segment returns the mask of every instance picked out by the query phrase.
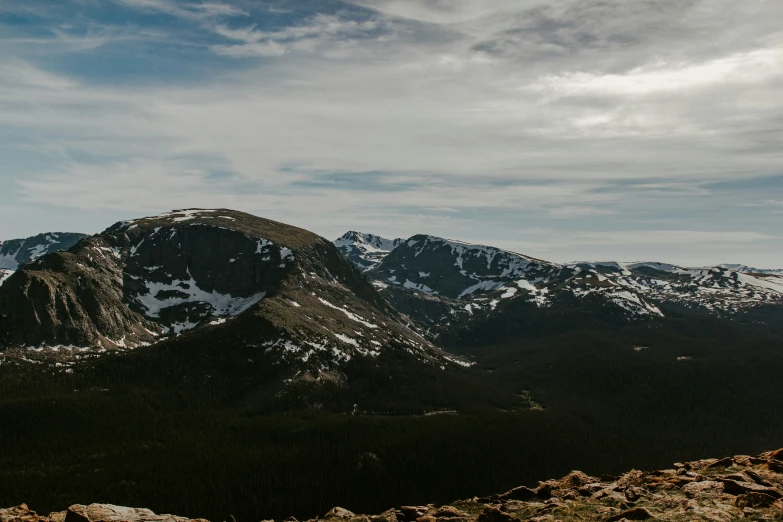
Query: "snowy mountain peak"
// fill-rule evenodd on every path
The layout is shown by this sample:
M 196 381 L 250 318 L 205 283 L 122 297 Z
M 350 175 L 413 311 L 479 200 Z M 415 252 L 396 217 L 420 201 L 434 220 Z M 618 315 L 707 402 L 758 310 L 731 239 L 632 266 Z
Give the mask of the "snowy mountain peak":
M 366 271 L 374 267 L 384 259 L 386 255 L 400 245 L 404 240 L 400 238 L 392 239 L 385 238 L 372 234 L 353 231 L 349 231 L 334 242 L 334 244 L 346 258 L 356 265 L 361 270 Z
M 426 235 L 416 235 L 405 241 L 396 248 L 376 267 L 369 272 L 370 276 L 385 285 L 399 286 L 421 292 L 459 299 L 496 291 L 515 281 L 536 282 L 551 277 L 560 270 L 559 265 L 536 260 L 526 256 L 496 248 Z
M 783 269 L 763 269 L 752 267 L 746 265 L 740 264 L 721 264 L 720 267 L 732 270 L 743 273 L 750 274 L 762 274 L 779 275 L 783 275 Z
M 84 234 L 74 233 L 50 232 L 22 239 L 15 239 L 0 242 L 0 269 L 9 270 L 16 270 L 21 266 L 36 260 L 46 254 L 57 251 L 66 250 L 72 247 L 80 240 L 89 236 Z
M 50 232 L 22 239 L 16 239 L 5 241 L 0 241 L 0 286 L 17 270 L 24 265 L 34 262 L 45 255 L 50 253 L 69 249 L 82 239 L 89 237 L 84 234 L 74 233 Z
M 383 251 L 390 251 L 404 241 L 402 238 L 392 239 L 388 239 L 372 234 L 353 231 L 349 231 L 336 241 L 335 244 L 364 244 Z

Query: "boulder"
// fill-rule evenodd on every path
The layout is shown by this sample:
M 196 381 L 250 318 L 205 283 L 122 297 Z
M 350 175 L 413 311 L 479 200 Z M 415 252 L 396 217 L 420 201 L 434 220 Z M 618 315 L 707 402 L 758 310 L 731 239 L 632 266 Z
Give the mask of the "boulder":
M 783 461 L 772 459 L 771 459 L 765 463 L 768 469 L 777 473 L 783 473 Z
M 620 477 L 616 482 L 617 488 L 623 489 L 629 486 L 635 486 L 639 485 L 644 481 L 645 475 L 642 471 L 636 470 L 631 470 L 625 474 Z
M 752 470 L 747 470 L 743 473 L 751 478 L 755 483 L 760 485 L 770 487 L 774 486 L 767 480 L 758 473 Z
M 503 500 L 512 500 L 525 501 L 532 500 L 537 498 L 537 491 L 523 486 L 520 486 L 498 496 L 498 499 Z
M 436 519 L 448 519 L 463 518 L 467 516 L 465 513 L 456 508 L 452 506 L 444 506 L 439 508 L 432 513 L 432 516 Z
M 725 468 L 729 467 L 735 463 L 734 459 L 730 457 L 727 457 L 716 461 L 706 466 L 706 469 Z
M 638 507 L 630 510 L 624 511 L 610 517 L 606 519 L 606 522 L 614 522 L 619 521 L 623 519 L 628 520 L 646 520 L 654 518 L 652 514 L 645 508 Z
M 398 520 L 403 520 L 407 522 L 412 522 L 425 515 L 429 514 L 429 508 L 426 506 L 402 506 L 396 511 L 396 515 Z
M 370 517 L 371 522 L 399 522 L 396 513 L 395 509 L 391 509 L 384 512 L 379 515 Z
M 503 512 L 496 508 L 491 506 L 487 506 L 479 516 L 477 519 L 477 522 L 520 522 L 519 519 L 509 514 Z
M 346 509 L 339 507 L 333 507 L 325 516 L 326 519 L 350 519 L 356 517 L 354 513 Z
M 578 493 L 582 496 L 589 497 L 600 491 L 604 489 L 603 485 L 600 483 L 590 483 L 592 484 L 587 484 L 583 486 L 578 489 Z
M 643 497 L 647 493 L 643 489 L 636 487 L 629 487 L 624 491 L 624 495 L 628 503 L 632 503 L 636 502 Z
M 547 483 L 541 482 L 536 490 L 536 495 L 538 499 L 545 500 L 550 499 L 552 495 L 552 491 L 555 489 L 551 483 Z
M 770 495 L 764 493 L 750 492 L 738 496 L 735 501 L 735 504 L 738 508 L 743 509 L 748 507 L 753 508 L 767 508 L 772 506 L 776 503 L 776 498 Z
M 783 493 L 773 487 L 764 486 L 751 482 L 742 481 L 726 478 L 721 480 L 724 487 L 724 492 L 731 495 L 739 495 L 751 492 L 764 493 L 772 496 L 777 499 L 783 498 Z
M 716 481 L 703 481 L 701 482 L 693 482 L 683 486 L 682 491 L 688 498 L 695 499 L 700 499 L 706 497 L 712 497 L 720 495 L 724 489 L 723 483 Z
M 590 483 L 595 483 L 597 480 L 578 470 L 574 470 L 565 476 L 560 481 L 560 488 L 563 489 L 577 488 Z
M 18 506 L 6 509 L 0 509 L 0 522 L 36 522 L 41 519 L 34 510 L 32 512 L 26 504 L 22 504 Z
M 138 508 L 132 508 L 107 504 L 99 504 L 81 505 L 77 504 L 68 508 L 65 514 L 64 522 L 191 522 L 187 518 L 170 515 L 158 515 L 148 509 Z
M 772 459 L 776 460 L 783 461 L 783 448 L 768 452 L 761 455 L 762 458 L 766 458 L 768 460 Z

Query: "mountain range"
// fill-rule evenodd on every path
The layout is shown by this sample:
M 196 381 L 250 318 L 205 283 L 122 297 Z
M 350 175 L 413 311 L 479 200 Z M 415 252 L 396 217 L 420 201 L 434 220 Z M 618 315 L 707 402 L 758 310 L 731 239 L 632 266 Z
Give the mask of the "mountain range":
M 707 314 L 723 317 L 737 317 L 757 308 L 783 304 L 783 272 L 772 270 L 762 270 L 736 265 L 691 268 L 656 262 L 579 262 L 559 264 L 492 247 L 424 235 L 416 235 L 404 241 L 383 239 L 373 235 L 350 232 L 335 242 L 360 267 L 384 297 L 429 332 L 437 334 L 509 314 L 529 317 L 579 308 L 598 323 L 646 320 L 681 314 Z M 391 250 L 376 249 L 375 245 L 395 245 Z
M 328 371 L 356 357 L 377 357 L 383 350 L 399 350 L 429 363 L 469 364 L 442 351 L 443 344 L 457 343 L 489 329 L 506 337 L 529 334 L 532 330 L 546 332 L 590 326 L 609 326 L 681 315 L 710 315 L 728 320 L 744 316 L 756 309 L 779 308 L 783 301 L 783 273 L 737 265 L 691 268 L 656 262 L 596 262 L 554 263 L 496 248 L 426 235 L 394 240 L 352 230 L 332 243 L 302 229 L 226 209 L 210 210 L 186 209 L 115 224 L 98 235 L 53 233 L 2 243 L 3 284 L 0 288 L 0 349 L 28 348 L 37 351 L 103 352 L 150 345 L 196 331 L 206 336 L 225 337 L 229 331 L 257 331 L 253 341 L 243 340 L 242 345 L 263 347 L 266 353 L 297 368 Z
M 0 506 L 27 501 L 51 512 L 76 502 L 111 502 L 222 520 L 231 512 L 244 521 L 293 515 L 310 518 L 340 504 L 358 512 L 376 512 L 398 502 L 439 502 L 500 491 L 544 477 L 561 475 L 576 466 L 597 477 L 635 466 L 662 467 L 673 459 L 756 451 L 778 446 L 782 431 L 783 313 L 779 273 L 726 266 L 691 268 L 658 263 L 586 262 L 554 263 L 506 250 L 425 235 L 396 240 L 351 232 L 332 242 L 307 230 L 227 209 L 187 209 L 119 222 L 66 248 L 18 264 L 0 287 L 0 420 L 0 470 Z

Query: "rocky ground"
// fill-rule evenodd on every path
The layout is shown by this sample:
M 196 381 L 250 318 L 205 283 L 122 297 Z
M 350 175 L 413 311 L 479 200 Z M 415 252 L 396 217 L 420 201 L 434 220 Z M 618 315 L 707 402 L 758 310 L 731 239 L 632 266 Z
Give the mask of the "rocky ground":
M 754 456 L 740 456 L 675 464 L 672 469 L 647 472 L 633 470 L 619 477 L 608 476 L 591 477 L 579 471 L 573 471 L 561 479 L 542 482 L 535 488 L 519 487 L 505 493 L 483 498 L 476 497 L 443 506 L 405 506 L 372 516 L 358 515 L 339 507 L 332 510 L 323 517 L 312 521 L 353 522 L 541 522 L 595 521 L 613 522 L 642 520 L 677 521 L 783 521 L 783 449 Z M 87 506 L 75 505 L 64 511 L 41 516 L 23 505 L 8 509 L 0 509 L 0 522 L 190 522 L 186 518 L 169 515 L 157 515 L 149 510 L 97 504 Z M 296 522 L 292 517 L 285 522 Z

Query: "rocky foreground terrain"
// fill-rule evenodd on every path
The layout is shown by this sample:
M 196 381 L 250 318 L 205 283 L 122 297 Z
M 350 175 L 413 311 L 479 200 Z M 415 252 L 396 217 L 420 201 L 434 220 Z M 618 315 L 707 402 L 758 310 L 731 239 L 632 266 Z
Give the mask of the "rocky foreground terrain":
M 519 487 L 502 494 L 459 501 L 450 505 L 405 506 L 372 516 L 358 515 L 337 506 L 322 518 L 311 521 L 380 522 L 536 522 L 598 521 L 613 522 L 642 520 L 727 522 L 743 520 L 756 521 L 783 521 L 783 448 L 756 456 L 739 456 L 675 464 L 673 468 L 649 472 L 633 470 L 619 477 L 610 476 L 592 477 L 580 471 L 573 471 L 561 479 L 542 482 L 535 488 Z M 169 515 L 158 515 L 147 509 L 121 507 L 104 504 L 74 505 L 64 511 L 41 516 L 24 505 L 0 510 L 0 522 L 189 522 L 190 519 Z M 296 522 L 293 517 L 286 522 Z

